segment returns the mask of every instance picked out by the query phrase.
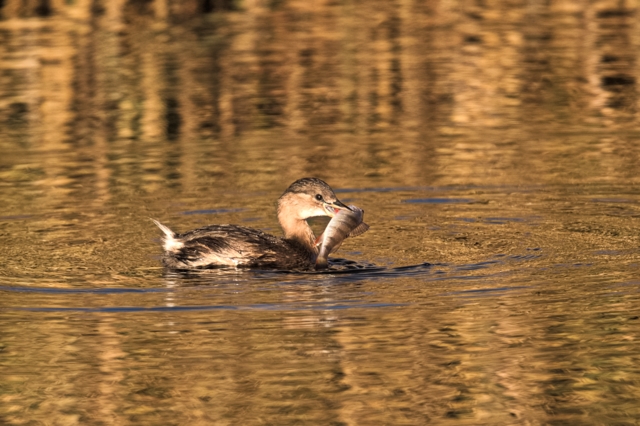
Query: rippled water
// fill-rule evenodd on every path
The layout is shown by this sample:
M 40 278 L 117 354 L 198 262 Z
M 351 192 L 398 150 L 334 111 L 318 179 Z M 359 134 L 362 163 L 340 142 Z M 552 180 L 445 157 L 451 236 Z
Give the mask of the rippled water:
M 0 2 L 0 362 L 0 424 L 359 424 L 636 424 L 640 415 L 640 277 L 640 200 L 637 66 L 640 43 L 636 7 L 599 0 L 579 7 L 568 1 L 544 3 L 350 2 L 97 2 L 45 3 L 40 7 L 7 0 Z M 320 273 L 225 270 L 178 273 L 161 268 L 160 234 L 149 218 L 157 218 L 179 232 L 209 223 L 236 223 L 278 234 L 274 201 L 294 179 L 313 175 L 329 181 L 342 201 L 363 207 L 371 230 L 346 242 L 336 255 L 369 267 Z M 312 221 L 318 231 L 326 222 Z

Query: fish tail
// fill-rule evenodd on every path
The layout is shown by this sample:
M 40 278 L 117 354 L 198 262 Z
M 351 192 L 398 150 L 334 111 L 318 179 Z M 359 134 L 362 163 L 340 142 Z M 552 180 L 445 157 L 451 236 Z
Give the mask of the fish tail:
M 364 222 L 361 222 L 360 225 L 359 225 L 348 234 L 349 237 L 353 237 L 361 235 L 366 232 L 369 228 L 369 225 Z

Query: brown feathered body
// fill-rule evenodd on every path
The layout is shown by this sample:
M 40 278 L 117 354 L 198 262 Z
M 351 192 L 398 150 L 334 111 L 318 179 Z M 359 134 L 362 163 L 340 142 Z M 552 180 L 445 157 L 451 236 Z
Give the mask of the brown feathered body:
M 289 240 L 271 235 L 256 229 L 235 225 L 211 225 L 180 234 L 174 234 L 165 238 L 165 253 L 163 257 L 163 264 L 173 269 L 197 269 L 227 266 L 292 270 L 297 269 L 310 269 L 314 267 L 314 261 L 317 251 L 312 250 L 295 240 Z

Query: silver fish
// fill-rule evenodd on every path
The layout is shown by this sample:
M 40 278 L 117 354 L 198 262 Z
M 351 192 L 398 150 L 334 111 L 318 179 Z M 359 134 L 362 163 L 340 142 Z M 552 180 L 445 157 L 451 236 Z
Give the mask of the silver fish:
M 323 233 L 317 240 L 316 245 L 320 245 L 318 255 L 316 261 L 316 269 L 324 269 L 328 267 L 328 255 L 337 250 L 346 238 L 361 235 L 369 229 L 369 225 L 363 222 L 364 211 L 356 206 L 351 205 L 348 210 L 341 210 L 331 219 Z

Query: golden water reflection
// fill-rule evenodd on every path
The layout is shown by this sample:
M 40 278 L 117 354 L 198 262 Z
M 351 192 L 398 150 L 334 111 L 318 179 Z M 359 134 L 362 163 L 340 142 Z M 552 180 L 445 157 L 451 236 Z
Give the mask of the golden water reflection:
M 551 2 L 325 1 L 41 1 L 0 1 L 0 324 L 0 424 L 122 424 L 632 424 L 639 414 L 637 285 L 640 151 L 637 132 L 638 26 L 636 2 L 596 1 L 583 4 L 565 0 Z M 174 275 L 160 268 L 158 234 L 148 217 L 159 218 L 181 231 L 208 223 L 239 223 L 278 233 L 273 202 L 293 180 L 310 174 L 327 180 L 345 201 L 364 207 L 372 230 L 343 246 L 339 255 L 389 268 L 431 262 L 431 267 L 349 276 L 257 275 L 219 270 L 204 276 Z
M 233 423 L 418 424 L 430 422 L 460 424 L 530 422 L 536 424 L 561 422 L 606 423 L 611 417 L 632 419 L 637 416 L 637 373 L 634 368 L 637 316 L 629 317 L 638 299 L 606 294 L 599 285 L 580 290 L 539 286 L 480 294 L 452 295 L 452 286 L 463 293 L 466 287 L 453 280 L 444 286 L 432 281 L 429 286 L 415 287 L 415 280 L 398 280 L 334 286 L 299 285 L 288 295 L 263 282 L 261 290 L 238 289 L 235 295 L 255 302 L 277 297 L 287 310 L 269 308 L 273 303 L 242 309 L 210 309 L 203 311 L 92 312 L 3 312 L 4 345 L 2 419 L 8 425 L 49 418 L 65 424 L 123 423 L 128 424 L 155 423 L 162 419 L 181 424 Z M 384 296 L 387 302 L 416 300 L 410 305 L 359 309 L 357 298 L 370 291 Z M 223 288 L 199 292 L 220 301 L 233 299 Z M 584 289 L 599 296 L 584 304 Z M 339 309 L 335 302 L 350 300 L 350 309 Z M 189 290 L 174 293 L 185 303 Z M 394 294 L 385 289 L 392 285 L 404 290 Z

